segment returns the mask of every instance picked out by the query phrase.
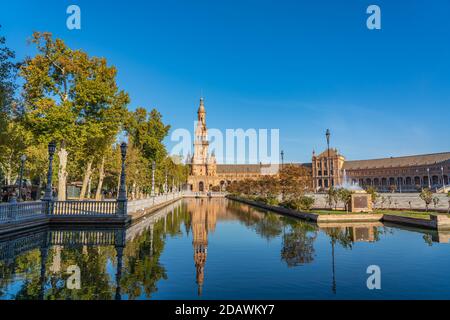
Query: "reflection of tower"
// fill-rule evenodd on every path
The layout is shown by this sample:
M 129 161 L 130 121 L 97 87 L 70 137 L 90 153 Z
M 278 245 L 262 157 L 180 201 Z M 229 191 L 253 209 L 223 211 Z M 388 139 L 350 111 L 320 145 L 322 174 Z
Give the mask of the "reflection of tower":
M 198 287 L 198 295 L 201 296 L 204 280 L 204 270 L 206 262 L 208 245 L 208 232 L 215 229 L 216 219 L 216 211 L 209 205 L 209 201 L 202 199 L 198 199 L 195 208 L 192 212 L 192 227 L 193 237 L 194 259 L 196 270 L 196 280 Z

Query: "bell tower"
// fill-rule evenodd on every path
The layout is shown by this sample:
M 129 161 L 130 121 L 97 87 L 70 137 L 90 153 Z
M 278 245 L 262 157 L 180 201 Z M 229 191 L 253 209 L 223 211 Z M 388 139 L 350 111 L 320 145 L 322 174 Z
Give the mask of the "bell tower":
M 206 124 L 206 112 L 204 104 L 204 100 L 202 97 L 200 100 L 200 105 L 197 113 L 198 117 L 195 131 L 194 150 L 194 154 L 192 160 L 192 175 L 197 176 L 204 176 L 208 174 L 207 166 L 208 162 L 208 147 L 209 149 L 208 134 Z

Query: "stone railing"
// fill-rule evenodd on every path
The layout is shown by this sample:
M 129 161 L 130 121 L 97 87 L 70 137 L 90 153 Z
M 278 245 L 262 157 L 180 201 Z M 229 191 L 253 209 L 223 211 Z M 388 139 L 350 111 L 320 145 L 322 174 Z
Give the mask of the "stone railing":
M 37 201 L 35 202 L 12 203 L 0 204 L 0 223 L 6 223 L 23 220 L 35 218 L 44 218 L 46 215 L 48 207 L 48 202 Z
M 124 213 L 120 212 L 118 202 L 114 201 L 56 201 L 51 203 L 52 209 L 51 207 L 50 214 L 52 216 L 116 216 Z
M 136 200 L 132 200 L 128 201 L 127 206 L 127 210 L 128 214 L 131 213 L 143 210 L 147 210 L 152 208 L 177 199 L 181 199 L 185 193 L 179 192 L 169 193 L 156 196 L 150 196 L 147 198 Z
M 127 202 L 119 201 L 37 201 L 33 202 L 21 202 L 0 204 L 0 225 L 5 224 L 9 224 L 27 220 L 46 218 L 85 217 L 89 218 L 108 217 L 126 217 L 127 212 L 126 209 Z
M 199 192 L 187 191 L 183 193 L 183 196 L 188 197 L 214 197 L 212 198 L 220 197 L 224 197 L 229 193 L 223 192 Z

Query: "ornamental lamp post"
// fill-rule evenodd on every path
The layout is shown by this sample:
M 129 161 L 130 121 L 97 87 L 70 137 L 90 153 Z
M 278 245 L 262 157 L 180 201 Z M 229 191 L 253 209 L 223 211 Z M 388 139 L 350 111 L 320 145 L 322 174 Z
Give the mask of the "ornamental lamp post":
M 126 180 L 126 165 L 125 163 L 127 151 L 127 143 L 123 142 L 120 146 L 121 156 L 121 168 L 120 183 L 118 196 L 117 200 L 118 204 L 118 214 L 124 216 L 128 215 L 127 214 L 127 201 Z
M 165 175 L 165 180 L 164 191 L 167 195 L 168 191 L 168 173 L 166 168 Z
M 331 134 L 329 129 L 326 130 L 327 149 L 328 156 L 327 163 L 328 169 L 327 167 L 328 172 L 328 176 L 329 178 L 328 183 L 328 187 L 331 188 L 331 176 L 330 159 L 330 138 Z
M 118 201 L 127 201 L 126 184 L 126 167 L 125 163 L 127 151 L 127 145 L 124 141 L 120 146 L 121 154 L 121 163 L 122 161 L 121 167 L 120 184 L 119 188 Z
M 20 159 L 21 159 L 21 164 L 19 178 L 19 193 L 18 200 L 19 202 L 22 201 L 22 196 L 23 178 L 23 174 L 25 162 L 27 158 L 26 155 L 22 155 Z
M 431 189 L 431 185 L 430 174 L 430 170 L 431 169 L 427 168 L 428 180 L 428 185 L 430 191 Z
M 152 163 L 152 184 L 151 195 L 154 196 L 155 196 L 155 177 L 156 163 L 154 160 Z
M 53 200 L 52 191 L 52 184 L 53 168 L 52 163 L 53 165 L 53 158 L 56 151 L 56 142 L 53 141 L 48 144 L 49 164 L 47 178 L 47 183 L 45 192 L 44 196 L 42 200 L 45 201 L 49 201 L 49 202 Z

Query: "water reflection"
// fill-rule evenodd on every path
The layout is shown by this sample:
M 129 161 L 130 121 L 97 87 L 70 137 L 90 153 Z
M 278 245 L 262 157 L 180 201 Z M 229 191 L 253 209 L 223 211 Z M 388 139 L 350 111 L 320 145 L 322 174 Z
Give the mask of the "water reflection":
M 205 292 L 205 288 L 221 288 L 218 284 L 242 278 L 240 290 L 253 292 L 252 298 L 260 298 L 262 282 L 257 280 L 252 285 L 247 282 L 258 268 L 262 270 L 278 270 L 278 274 L 261 273 L 261 277 L 268 281 L 278 282 L 280 293 L 269 291 L 266 295 L 280 298 L 292 298 L 283 294 L 283 290 L 291 290 L 290 281 L 307 280 L 316 275 L 324 282 L 328 277 L 328 292 L 337 297 L 339 280 L 348 274 L 339 271 L 341 267 L 351 268 L 350 256 L 342 256 L 342 250 L 351 252 L 358 243 L 373 247 L 378 242 L 387 241 L 399 233 L 409 239 L 416 233 L 426 245 L 431 245 L 435 242 L 449 242 L 449 233 L 427 231 L 409 228 L 400 229 L 378 223 L 332 224 L 318 225 L 266 212 L 235 202 L 222 199 L 191 199 L 181 201 L 145 217 L 127 229 L 69 228 L 44 228 L 0 239 L 0 299 L 50 299 L 103 300 L 170 298 L 177 293 L 166 289 L 166 284 L 176 281 L 183 289 L 177 298 L 211 297 L 211 291 L 217 294 L 214 298 L 223 298 L 221 289 Z M 68 289 L 66 283 L 70 275 L 68 268 L 75 265 L 81 269 L 81 286 L 79 290 Z M 175 265 L 168 260 L 176 248 L 182 247 L 188 241 L 193 254 L 189 259 L 178 260 Z M 275 257 L 262 263 L 247 267 L 240 259 L 245 259 L 249 265 L 260 256 Z M 233 232 L 238 232 L 239 248 L 248 251 L 246 256 L 237 257 L 236 244 Z M 239 272 L 230 278 L 222 271 L 222 267 Z M 183 290 L 194 285 L 196 292 L 195 297 Z M 194 270 L 195 277 L 190 284 L 187 270 Z M 287 270 L 295 271 L 296 278 L 291 278 Z M 351 263 L 358 262 L 359 255 L 355 254 Z M 319 292 L 321 283 L 313 283 Z M 400 243 L 404 248 L 408 251 L 407 243 Z M 247 249 L 246 241 L 252 242 Z M 222 287 L 225 293 L 229 287 Z M 283 287 L 284 276 L 287 282 Z M 177 274 L 184 274 L 182 279 Z M 171 249 L 166 248 L 170 242 Z
M 117 289 L 116 298 L 120 298 L 120 279 L 122 252 L 125 245 L 125 229 L 117 229 L 102 230 L 94 229 L 73 229 L 69 230 L 44 228 L 4 239 L 0 242 L 0 280 L 0 294 L 1 298 L 24 299 L 78 299 L 112 299 L 112 282 L 115 282 Z M 70 275 L 67 271 L 71 265 L 80 267 L 83 285 L 80 290 L 69 290 L 65 284 Z M 116 259 L 117 274 L 114 280 L 106 272 L 107 263 Z

